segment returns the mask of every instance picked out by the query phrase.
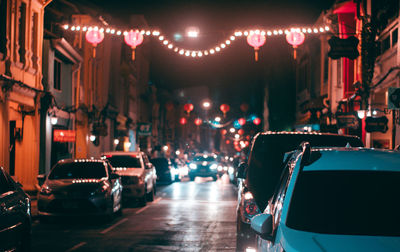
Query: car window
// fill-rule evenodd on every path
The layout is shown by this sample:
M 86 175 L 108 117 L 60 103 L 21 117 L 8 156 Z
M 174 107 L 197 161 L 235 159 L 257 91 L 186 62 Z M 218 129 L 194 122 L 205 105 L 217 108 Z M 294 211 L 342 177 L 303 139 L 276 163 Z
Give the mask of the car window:
M 303 171 L 297 178 L 288 211 L 286 225 L 291 228 L 302 231 L 327 234 L 357 235 L 378 236 L 400 236 L 400 220 L 399 216 L 400 210 L 400 205 L 397 200 L 400 192 L 400 172 L 366 171 L 345 171 Z
M 113 155 L 115 156 L 107 157 L 107 159 L 114 168 L 122 167 L 131 168 L 140 168 L 142 167 L 141 163 L 140 156 L 132 155 L 133 156 L 127 155 Z
M 281 180 L 275 194 L 274 195 L 272 202 L 272 212 L 274 216 L 274 228 L 279 224 L 282 210 L 283 202 L 286 194 L 290 173 L 289 167 L 291 163 L 292 162 L 288 162 L 288 164 L 284 171 L 282 175 Z
M 7 192 L 15 190 L 13 183 L 7 179 L 6 174 L 4 174 L 3 170 L 0 169 L 0 194 L 7 193 Z
M 106 168 L 103 162 L 74 162 L 70 163 L 60 163 L 55 166 L 50 173 L 48 178 L 51 180 L 64 179 L 78 179 L 87 178 L 98 179 L 102 178 L 107 177 Z

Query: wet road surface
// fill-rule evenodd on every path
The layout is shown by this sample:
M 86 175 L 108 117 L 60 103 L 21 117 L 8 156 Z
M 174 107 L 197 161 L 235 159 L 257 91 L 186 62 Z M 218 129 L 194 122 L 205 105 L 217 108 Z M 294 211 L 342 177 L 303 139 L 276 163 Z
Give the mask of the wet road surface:
M 216 182 L 201 178 L 196 178 L 195 182 L 180 182 L 165 186 L 159 187 L 155 200 L 144 207 L 138 207 L 132 206 L 124 208 L 123 215 L 109 222 L 101 221 L 95 218 L 83 219 L 57 219 L 44 223 L 37 220 L 33 223 L 32 238 L 32 251 L 39 251 L 235 251 L 236 217 L 235 211 L 237 194 L 236 188 L 224 177 Z

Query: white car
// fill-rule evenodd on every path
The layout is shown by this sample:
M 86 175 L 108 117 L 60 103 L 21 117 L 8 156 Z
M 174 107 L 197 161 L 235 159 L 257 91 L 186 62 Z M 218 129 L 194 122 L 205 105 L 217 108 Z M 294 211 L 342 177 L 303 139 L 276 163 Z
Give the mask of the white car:
M 147 155 L 142 152 L 130 152 L 117 151 L 113 152 L 107 152 L 102 154 L 102 158 L 108 160 L 114 169 L 114 172 L 121 176 L 123 188 L 123 200 L 126 201 L 131 199 L 138 200 L 141 205 L 146 205 L 146 201 L 153 201 L 156 190 L 156 180 L 157 178 L 156 171 L 153 164 L 148 159 Z
M 252 218 L 251 227 L 257 234 L 257 251 L 373 251 L 400 251 L 400 206 L 398 199 L 400 192 L 400 153 L 391 151 L 357 148 L 339 148 L 311 149 L 308 144 L 303 144 L 302 149 L 293 153 L 281 177 L 281 181 L 263 214 L 258 215 Z M 255 251 L 255 248 L 248 248 L 248 251 Z

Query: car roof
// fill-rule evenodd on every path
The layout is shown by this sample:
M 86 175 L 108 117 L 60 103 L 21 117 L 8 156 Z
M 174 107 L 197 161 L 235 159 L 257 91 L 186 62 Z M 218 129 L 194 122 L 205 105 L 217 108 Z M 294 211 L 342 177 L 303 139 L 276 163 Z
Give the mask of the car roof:
M 66 163 L 87 162 L 93 163 L 94 162 L 100 162 L 104 163 L 105 161 L 101 159 L 89 158 L 85 158 L 87 159 L 81 158 L 83 159 L 63 159 L 58 161 L 58 163 Z
M 400 152 L 380 149 L 356 148 L 312 148 L 313 156 L 317 156 L 316 160 L 309 165 L 304 166 L 303 171 L 333 171 L 337 170 L 360 171 L 395 171 L 400 172 Z
M 132 152 L 118 151 L 114 151 L 110 152 L 105 152 L 100 155 L 103 156 L 107 155 L 116 156 L 120 156 L 135 155 L 139 155 L 143 154 L 143 152 L 137 151 Z
M 350 135 L 337 134 L 333 133 L 317 132 L 310 132 L 292 131 L 267 131 L 259 133 L 261 135 L 315 135 L 338 136 L 355 138 L 359 138 L 358 136 Z

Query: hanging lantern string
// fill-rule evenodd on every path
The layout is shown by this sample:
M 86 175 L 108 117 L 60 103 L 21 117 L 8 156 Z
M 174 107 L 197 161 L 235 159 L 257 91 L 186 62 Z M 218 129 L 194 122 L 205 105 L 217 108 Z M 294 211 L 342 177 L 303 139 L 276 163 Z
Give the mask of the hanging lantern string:
M 316 27 L 299 27 L 295 28 L 291 27 L 286 29 L 264 29 L 242 30 L 237 30 L 231 34 L 228 38 L 212 47 L 208 49 L 195 49 L 197 50 L 183 48 L 176 46 L 164 35 L 159 30 L 141 29 L 134 29 L 140 32 L 141 35 L 151 37 L 149 36 L 157 37 L 162 46 L 164 46 L 171 50 L 175 53 L 183 56 L 195 58 L 200 58 L 204 56 L 210 56 L 218 53 L 230 46 L 235 40 L 241 37 L 246 37 L 250 34 L 259 34 L 263 36 L 269 37 L 285 35 L 294 30 L 294 31 L 301 32 L 305 34 L 316 34 L 329 32 L 330 30 L 329 26 L 320 26 Z M 90 26 L 86 26 L 63 24 L 62 29 L 77 32 L 85 32 L 91 30 L 97 30 L 103 33 L 104 32 L 110 35 L 119 36 L 125 36 L 133 30 L 126 30 L 109 27 Z M 132 46 L 132 57 L 134 60 L 134 50 L 136 46 Z M 257 59 L 257 50 L 260 48 L 255 48 L 255 56 Z

